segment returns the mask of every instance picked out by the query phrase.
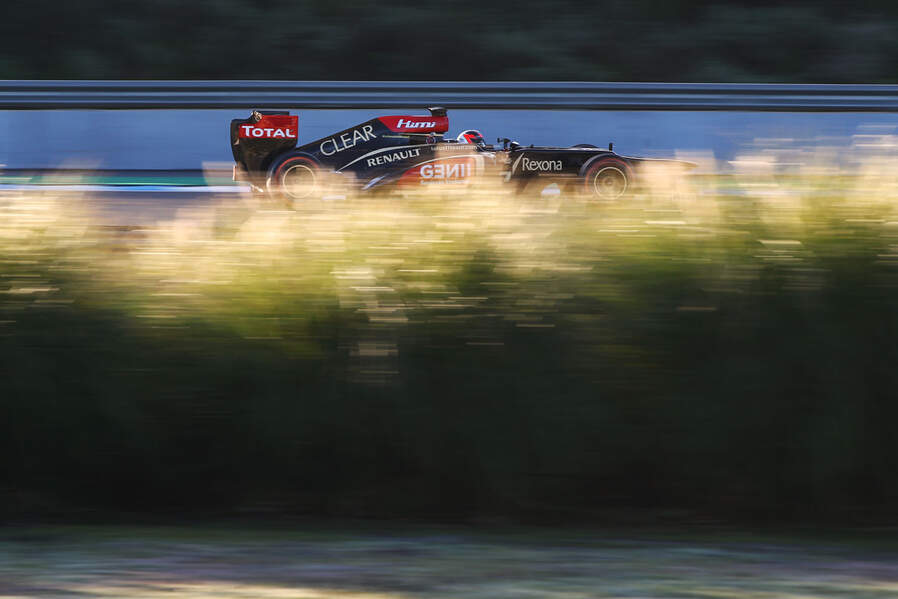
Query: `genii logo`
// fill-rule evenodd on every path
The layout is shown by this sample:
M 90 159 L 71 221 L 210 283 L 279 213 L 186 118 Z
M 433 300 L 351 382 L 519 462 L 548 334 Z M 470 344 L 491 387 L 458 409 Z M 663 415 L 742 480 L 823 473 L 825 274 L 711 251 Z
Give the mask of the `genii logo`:
M 424 163 L 406 171 L 400 179 L 400 183 L 407 184 L 419 183 L 423 185 L 434 184 L 461 184 L 468 183 L 477 172 L 477 159 L 473 157 L 453 157 Z

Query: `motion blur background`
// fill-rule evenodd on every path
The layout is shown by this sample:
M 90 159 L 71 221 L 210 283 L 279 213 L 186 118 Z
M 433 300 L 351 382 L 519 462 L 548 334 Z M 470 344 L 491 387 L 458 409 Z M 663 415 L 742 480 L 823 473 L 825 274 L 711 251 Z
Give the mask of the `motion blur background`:
M 871 114 L 527 112 L 463 113 L 449 107 L 453 131 L 470 126 L 536 143 L 619 142 L 629 155 L 678 155 L 700 161 L 698 176 L 653 175 L 645 188 L 619 202 L 597 203 L 553 189 L 517 196 L 490 179 L 468 188 L 321 199 L 290 207 L 259 202 L 217 174 L 202 175 L 187 195 L 109 191 L 110 172 L 38 176 L 8 170 L 88 165 L 117 169 L 228 167 L 227 122 L 246 111 L 2 112 L 7 169 L 0 184 L 0 523 L 163 520 L 184 523 L 240 518 L 260 522 L 328 522 L 345 518 L 474 524 L 482 529 L 513 524 L 564 526 L 882 526 L 898 516 L 898 369 L 898 140 L 894 110 Z M 894 3 L 605 1 L 306 2 L 231 0 L 100 2 L 12 1 L 0 26 L 0 78 L 127 79 L 448 80 L 868 83 L 898 83 L 898 6 Z M 80 590 L 66 552 L 57 563 L 36 558 L 18 538 L 0 537 L 12 557 L 0 563 L 18 596 L 41 596 L 42 572 L 57 572 L 57 589 Z M 894 592 L 894 561 L 865 572 L 850 555 L 815 593 Z M 301 115 L 299 136 L 306 141 L 390 110 Z M 347 569 L 347 579 L 292 573 L 313 585 L 415 591 Z M 800 564 L 765 572 L 774 595 L 807 583 Z M 166 562 L 129 564 L 120 567 L 177 570 L 182 581 L 231 576 Z M 413 560 L 445 543 L 442 538 L 389 550 Z M 641 565 L 632 570 L 634 596 L 652 596 Z M 172 144 L 169 118 L 198 127 Z M 442 557 L 421 570 L 438 579 Z M 22 538 L 53 545 L 60 536 Z M 725 594 L 730 582 L 704 581 Z
M 672 130 L 662 151 L 700 157 L 702 176 L 656 184 L 619 205 L 598 205 L 555 195 L 518 200 L 492 184 L 462 193 L 316 204 L 309 214 L 256 205 L 240 194 L 195 194 L 186 202 L 136 194 L 121 198 L 80 190 L 5 190 L 2 312 L 4 467 L 0 508 L 12 515 L 94 508 L 104 510 L 254 509 L 263 505 L 290 513 L 450 517 L 566 518 L 611 506 L 669 507 L 734 516 L 859 518 L 892 513 L 898 493 L 893 473 L 898 457 L 892 442 L 896 308 L 892 280 L 895 140 L 893 114 L 515 112 L 526 133 L 562 144 L 598 140 L 573 138 L 583 116 L 615 123 L 631 154 L 652 154 L 652 132 Z M 1 27 L 0 72 L 18 78 L 574 79 L 871 82 L 895 80 L 898 40 L 891 2 L 850 7 L 834 2 L 756 5 L 660 2 L 334 3 L 234 2 L 20 3 Z M 6 111 L 8 161 L 19 168 L 86 159 L 85 142 L 107 147 L 113 168 L 133 156 L 179 157 L 194 145 L 190 137 L 170 143 L 169 112 L 145 111 Z M 241 111 L 182 111 L 211 126 L 196 139 L 190 167 L 227 157 L 226 122 Z M 338 111 L 319 123 L 310 111 L 301 118 L 304 139 L 371 117 L 363 111 Z M 37 165 L 28 145 L 55 132 L 53 163 Z M 215 281 L 183 270 L 207 262 Z

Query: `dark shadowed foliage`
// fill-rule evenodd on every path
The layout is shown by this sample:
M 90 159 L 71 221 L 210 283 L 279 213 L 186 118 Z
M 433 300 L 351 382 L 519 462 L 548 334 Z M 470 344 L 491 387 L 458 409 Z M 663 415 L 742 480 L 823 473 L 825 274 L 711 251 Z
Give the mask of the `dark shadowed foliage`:
M 547 212 L 545 200 L 446 197 L 433 204 L 387 198 L 294 212 L 243 214 L 244 223 L 202 234 L 187 221 L 183 242 L 152 231 L 130 240 L 41 223 L 24 208 L 7 211 L 0 273 L 0 514 L 37 514 L 83 508 L 156 512 L 260 510 L 334 516 L 506 517 L 536 521 L 587 517 L 607 508 L 677 508 L 724 515 L 847 519 L 896 506 L 898 454 L 893 431 L 898 411 L 898 298 L 891 203 L 858 204 L 871 198 L 864 186 L 852 200 L 812 193 L 795 206 L 722 196 L 700 200 L 716 217 L 692 217 L 663 196 L 614 207 L 566 202 Z M 655 220 L 660 212 L 682 220 Z
M 790 3 L 668 2 L 649 0 L 599 2 L 508 0 L 487 3 L 470 0 L 425 3 L 409 0 L 321 2 L 274 0 L 203 0 L 186 3 L 174 0 L 137 0 L 126 2 L 36 0 L 10 3 L 0 30 L 0 78 L 194 79 L 449 80 L 588 80 L 780 82 L 895 82 L 898 75 L 898 9 L 892 1 L 851 4 L 829 0 Z

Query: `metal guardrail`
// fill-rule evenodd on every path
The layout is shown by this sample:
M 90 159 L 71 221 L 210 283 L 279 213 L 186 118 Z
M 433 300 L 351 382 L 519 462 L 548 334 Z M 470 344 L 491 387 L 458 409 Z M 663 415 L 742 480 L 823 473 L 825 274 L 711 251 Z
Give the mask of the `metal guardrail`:
M 834 112 L 898 112 L 898 85 L 727 84 L 637 83 L 547 82 L 420 82 L 210 81 L 70 81 L 0 80 L 0 109 L 93 109 L 334 108 L 391 108 L 439 105 L 451 108 L 508 109 L 647 110 Z

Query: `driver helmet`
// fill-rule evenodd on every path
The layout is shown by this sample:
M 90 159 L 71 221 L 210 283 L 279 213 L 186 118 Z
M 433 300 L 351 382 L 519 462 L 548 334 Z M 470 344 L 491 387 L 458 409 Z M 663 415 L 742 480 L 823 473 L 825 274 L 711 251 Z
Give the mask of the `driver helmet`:
M 458 143 L 472 144 L 480 146 L 484 146 L 485 144 L 482 134 L 476 130 L 465 130 L 458 135 L 456 139 Z

